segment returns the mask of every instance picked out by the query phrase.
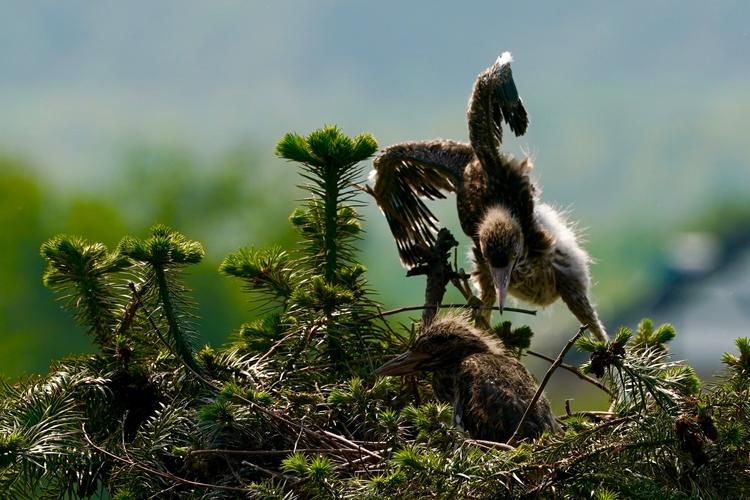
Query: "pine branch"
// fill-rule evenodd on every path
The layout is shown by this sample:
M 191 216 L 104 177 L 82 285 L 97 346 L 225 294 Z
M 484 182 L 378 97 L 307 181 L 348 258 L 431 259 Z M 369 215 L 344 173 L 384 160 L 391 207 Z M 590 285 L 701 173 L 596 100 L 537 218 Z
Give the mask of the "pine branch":
M 179 311 L 180 306 L 190 305 L 184 296 L 184 290 L 178 280 L 179 270 L 186 265 L 199 263 L 205 253 L 199 242 L 187 240 L 183 235 L 163 225 L 157 225 L 151 228 L 151 237 L 145 241 L 130 237 L 124 238 L 119 245 L 119 252 L 135 261 L 147 265 L 147 273 L 146 282 L 154 282 L 156 300 L 168 326 L 167 337 L 174 350 L 175 354 L 192 368 L 198 369 L 193 357 L 190 336 L 191 330 L 185 323 L 186 316 Z M 142 303 L 144 297 L 139 297 Z
M 298 293 L 294 298 L 304 306 L 315 305 L 314 300 L 322 295 L 330 297 L 327 307 L 322 308 L 326 319 L 325 336 L 325 351 L 337 372 L 347 371 L 349 359 L 345 352 L 347 329 L 334 320 L 334 310 L 350 302 L 345 290 L 337 288 L 346 269 L 355 262 L 352 243 L 360 234 L 359 217 L 353 208 L 344 204 L 355 200 L 355 191 L 350 187 L 361 174 L 361 168 L 356 165 L 377 151 L 377 144 L 371 135 L 363 134 L 351 139 L 334 126 L 326 126 L 313 132 L 305 137 L 294 134 L 287 134 L 279 141 L 276 150 L 278 156 L 301 163 L 304 177 L 310 183 L 302 188 L 313 194 L 304 210 L 296 210 L 289 220 L 296 226 L 307 243 L 305 265 L 314 274 L 320 274 L 326 283 L 320 283 L 312 277 L 313 294 Z M 314 299 L 311 303 L 305 304 L 303 299 Z
M 354 195 L 350 186 L 361 173 L 361 169 L 355 165 L 371 156 L 377 149 L 377 143 L 370 134 L 362 134 L 352 139 L 346 136 L 336 126 L 328 126 L 313 132 L 305 137 L 295 134 L 286 134 L 279 142 L 276 149 L 277 155 L 288 160 L 301 163 L 305 173 L 302 175 L 312 183 L 304 188 L 313 194 L 313 198 L 309 201 L 307 213 L 296 212 L 293 222 L 301 229 L 303 236 L 307 237 L 311 234 L 320 235 L 320 240 L 312 242 L 317 244 L 316 252 L 320 259 L 324 277 L 329 283 L 337 284 L 337 270 L 342 264 L 352 262 L 352 254 L 345 250 L 349 241 L 357 235 L 356 216 L 341 205 L 345 201 L 352 200 Z M 354 216 L 355 224 L 351 223 Z
M 265 303 L 278 302 L 285 306 L 294 289 L 294 280 L 299 279 L 299 274 L 290 258 L 288 253 L 277 247 L 273 247 L 266 249 L 259 250 L 252 248 L 245 248 L 231 254 L 222 261 L 219 270 L 222 274 L 242 279 L 246 283 L 248 292 L 261 294 Z
M 101 348 L 107 348 L 113 342 L 113 330 L 116 323 L 115 312 L 120 305 L 118 298 L 119 283 L 113 276 L 129 266 L 127 259 L 118 252 L 111 252 L 102 244 L 88 242 L 82 238 L 59 235 L 44 243 L 41 248 L 41 254 L 48 264 L 43 276 L 43 283 L 58 292 L 66 302 L 66 306 L 74 311 L 78 322 L 89 327 L 89 332 Z

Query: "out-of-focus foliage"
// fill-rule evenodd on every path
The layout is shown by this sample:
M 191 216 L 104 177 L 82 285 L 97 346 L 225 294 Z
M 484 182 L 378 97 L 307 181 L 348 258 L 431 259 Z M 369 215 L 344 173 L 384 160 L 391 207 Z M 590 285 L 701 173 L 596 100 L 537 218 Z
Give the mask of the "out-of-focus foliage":
M 46 371 L 50 359 L 70 353 L 89 350 L 91 345 L 83 330 L 52 302 L 36 277 L 43 275 L 37 249 L 51 234 L 60 232 L 81 236 L 113 246 L 126 233 L 141 234 L 154 220 L 188 231 L 209 243 L 204 261 L 187 274 L 187 286 L 195 290 L 198 306 L 195 320 L 201 332 L 199 342 L 224 342 L 248 309 L 240 292 L 228 282 L 214 279 L 216 267 L 227 250 L 249 241 L 262 244 L 274 241 L 288 246 L 292 241 L 293 231 L 286 224 L 267 224 L 270 219 L 282 220 L 293 204 L 293 185 L 285 196 L 273 195 L 263 185 L 273 175 L 262 170 L 248 151 L 236 150 L 204 170 L 185 152 L 137 148 L 124 157 L 121 176 L 110 186 L 94 191 L 59 191 L 31 174 L 34 170 L 19 160 L 0 158 L 0 220 L 3 230 L 0 240 L 0 338 L 0 375 L 10 376 Z
M 310 197 L 292 219 L 304 244 L 298 249 L 241 250 L 224 259 L 221 272 L 240 279 L 254 298 L 262 297 L 262 317 L 242 327 L 230 345 L 198 348 L 190 341 L 195 328 L 192 298 L 183 283 L 183 272 L 203 259 L 203 245 L 164 225 L 153 226 L 147 239 L 125 237 L 114 249 L 76 237 L 58 236 L 42 245 L 46 281 L 90 334 L 99 352 L 54 362 L 49 374 L 0 384 L 0 490 L 12 498 L 108 496 L 114 498 L 238 498 L 414 498 L 423 497 L 522 498 L 554 496 L 560 498 L 743 498 L 750 494 L 748 428 L 750 424 L 750 342 L 738 338 L 739 354 L 725 353 L 726 377 L 714 386 L 703 386 L 687 364 L 670 360 L 668 344 L 675 336 L 674 327 L 643 320 L 635 332 L 623 327 L 608 344 L 582 336 L 576 346 L 591 357 L 581 370 L 600 376 L 614 398 L 612 412 L 570 412 L 560 418 L 564 431 L 514 446 L 468 439 L 452 425 L 452 407 L 435 402 L 425 377 L 373 379 L 372 367 L 414 340 L 411 329 L 387 321 L 370 297 L 365 271 L 349 242 L 359 234 L 359 219 L 350 196 L 335 196 L 337 183 L 316 181 L 357 177 L 357 162 L 373 152 L 371 147 L 359 151 L 334 127 L 294 140 L 301 144 L 321 135 L 325 170 L 307 173 L 322 190 L 309 188 Z M 529 329 L 502 323 L 494 332 L 519 355 L 528 347 Z M 278 152 L 294 159 L 306 159 L 281 148 Z

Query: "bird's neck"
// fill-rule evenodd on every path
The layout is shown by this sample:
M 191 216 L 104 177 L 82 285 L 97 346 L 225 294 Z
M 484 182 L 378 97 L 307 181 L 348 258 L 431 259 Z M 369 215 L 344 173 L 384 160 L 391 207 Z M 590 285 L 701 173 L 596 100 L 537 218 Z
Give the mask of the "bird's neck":
M 455 369 L 451 371 L 445 370 L 441 370 L 433 372 L 432 377 L 432 386 L 434 395 L 439 401 L 452 404 L 455 397 L 455 389 L 454 387 L 455 379 L 454 375 L 456 367 L 452 367 Z

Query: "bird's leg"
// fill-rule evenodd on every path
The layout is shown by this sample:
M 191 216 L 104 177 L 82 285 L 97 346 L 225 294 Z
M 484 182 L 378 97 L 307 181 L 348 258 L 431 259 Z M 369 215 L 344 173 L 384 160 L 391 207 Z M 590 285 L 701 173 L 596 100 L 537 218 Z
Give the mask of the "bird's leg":
M 474 320 L 489 329 L 491 319 L 492 309 L 494 307 L 496 299 L 496 294 L 489 266 L 486 262 L 479 249 L 475 247 L 473 248 L 474 260 L 474 268 L 471 274 L 472 280 L 479 290 L 481 308 L 474 313 Z
M 569 309 L 582 324 L 588 326 L 588 330 L 592 332 L 599 340 L 606 342 L 608 339 L 605 328 L 600 321 L 597 314 L 588 297 L 588 282 L 570 273 L 561 272 L 559 269 L 556 274 L 556 285 L 558 293 Z

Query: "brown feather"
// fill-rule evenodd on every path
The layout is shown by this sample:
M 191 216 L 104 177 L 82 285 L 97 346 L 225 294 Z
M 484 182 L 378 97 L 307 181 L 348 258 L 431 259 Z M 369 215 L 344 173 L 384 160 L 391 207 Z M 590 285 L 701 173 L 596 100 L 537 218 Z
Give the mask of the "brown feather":
M 423 197 L 431 200 L 445 198 L 444 192 L 455 192 L 462 181 L 463 172 L 467 164 L 475 160 L 474 152 L 469 145 L 449 140 L 402 143 L 391 146 L 382 151 L 374 160 L 375 181 L 371 191 L 381 209 L 385 215 L 397 244 L 402 263 L 411 268 L 418 264 L 420 254 L 419 247 L 434 244 L 438 221 L 422 200 Z
M 538 388 L 532 377 L 519 360 L 509 354 L 498 340 L 472 326 L 466 314 L 447 314 L 436 320 L 423 330 L 409 353 L 418 356 L 421 361 L 414 370 L 433 372 L 432 386 L 436 397 L 440 400 L 453 405 L 455 424 L 474 438 L 505 442 L 511 436 Z M 545 431 L 556 431 L 558 427 L 546 398 L 542 396 L 535 405 L 521 432 L 522 437 L 535 438 Z

